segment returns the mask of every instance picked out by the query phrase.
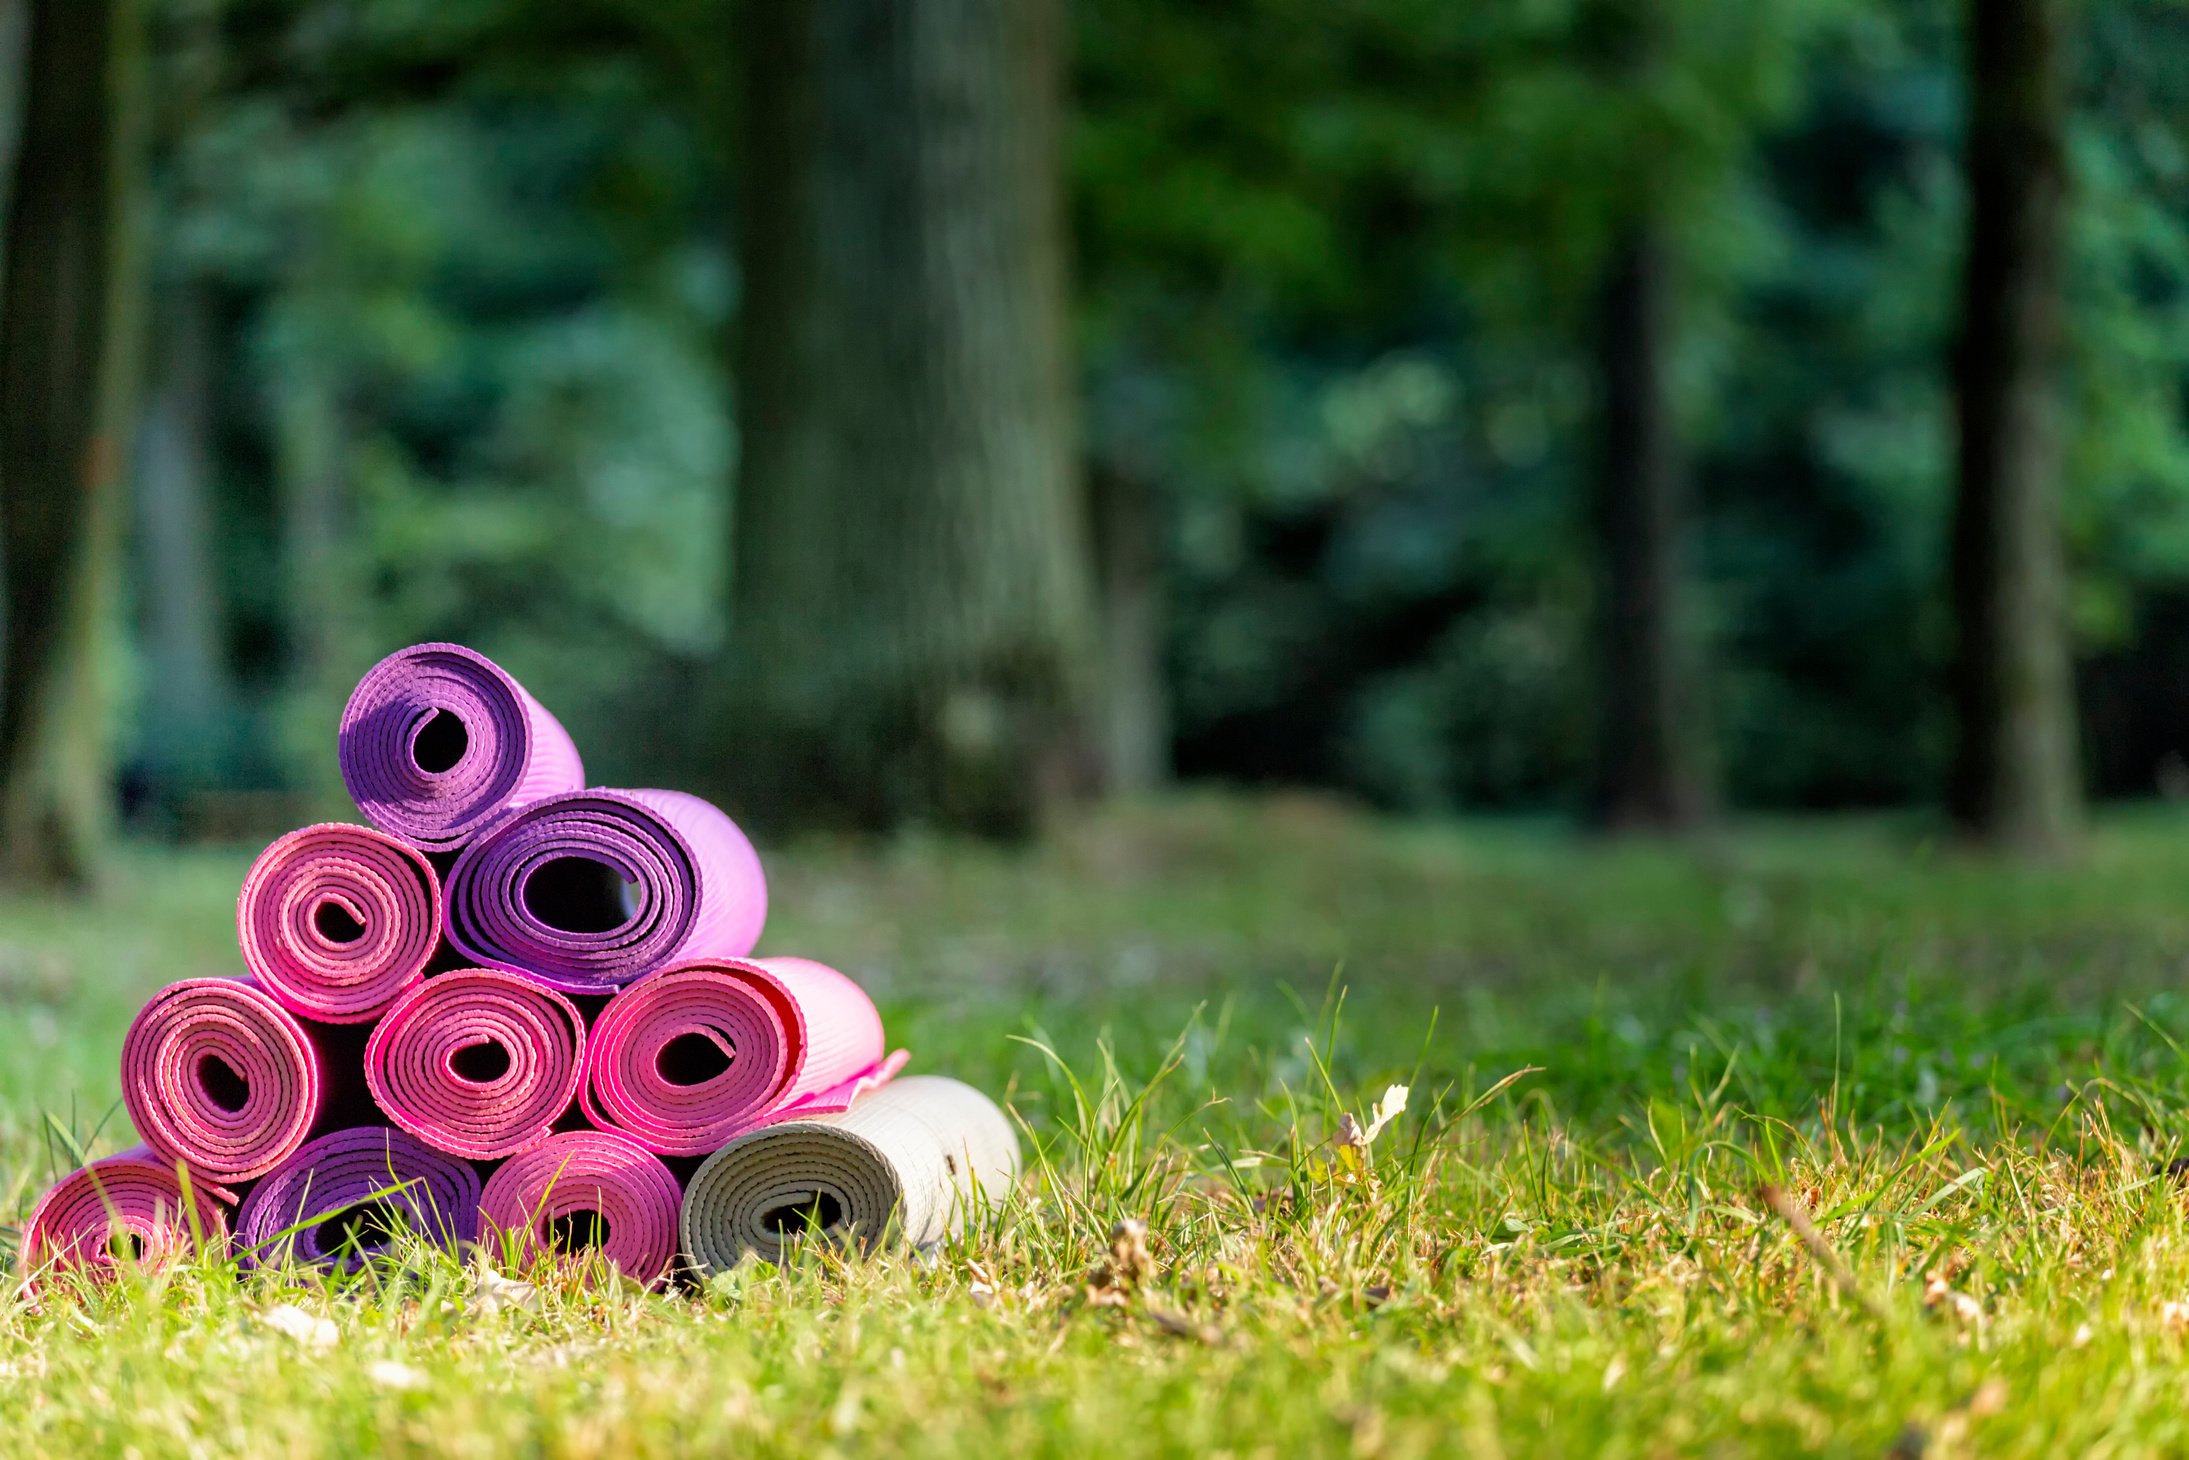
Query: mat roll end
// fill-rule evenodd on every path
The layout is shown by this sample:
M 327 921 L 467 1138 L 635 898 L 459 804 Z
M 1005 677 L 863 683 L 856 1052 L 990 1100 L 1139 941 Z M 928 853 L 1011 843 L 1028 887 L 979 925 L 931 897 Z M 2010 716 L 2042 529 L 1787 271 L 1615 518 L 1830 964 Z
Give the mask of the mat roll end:
M 510 1237 L 519 1257 L 591 1247 L 627 1277 L 650 1286 L 665 1279 L 676 1252 L 680 1193 L 674 1176 L 658 1158 L 624 1137 L 591 1130 L 558 1133 L 501 1165 L 487 1183 L 480 1201 L 483 1234 Z
M 210 1188 L 191 1178 L 188 1191 L 178 1166 L 141 1145 L 73 1171 L 42 1195 L 24 1228 L 20 1258 L 25 1274 L 34 1284 L 60 1271 L 108 1273 L 130 1260 L 156 1268 L 203 1248 L 224 1252 L 228 1242 L 228 1217 Z
M 453 851 L 502 814 L 544 796 L 583 786 L 584 770 L 576 747 L 560 723 L 510 675 L 482 654 L 458 644 L 418 644 L 387 656 L 360 680 L 344 709 L 338 733 L 338 759 L 345 784 L 360 811 L 376 826 L 430 851 Z
M 761 1128 L 731 1142 L 702 1164 L 685 1190 L 681 1225 L 684 1250 L 697 1271 L 707 1273 L 732 1267 L 748 1253 L 772 1261 L 808 1233 L 870 1247 L 893 1233 L 912 1246 L 933 1246 L 960 1228 L 984 1203 L 1005 1195 L 1019 1174 L 1019 1147 L 1009 1120 L 993 1101 L 968 1085 L 942 1076 L 904 1076 L 862 1096 L 840 1114 L 793 1119 Z

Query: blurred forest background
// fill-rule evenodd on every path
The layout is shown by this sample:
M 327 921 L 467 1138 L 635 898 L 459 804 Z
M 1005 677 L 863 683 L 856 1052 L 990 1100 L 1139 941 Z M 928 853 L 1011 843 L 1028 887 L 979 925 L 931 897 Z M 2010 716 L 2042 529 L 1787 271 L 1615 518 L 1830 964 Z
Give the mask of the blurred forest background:
M 1537 809 L 1608 827 L 1676 831 L 1737 808 L 1939 806 L 1980 842 L 2042 856 L 2070 844 L 2085 800 L 2189 791 L 2189 8 L 2157 0 L 0 0 L 0 615 L 0 870 L 19 881 L 83 882 L 118 828 L 182 839 L 263 833 L 337 797 L 331 727 L 357 674 L 400 644 L 454 638 L 500 659 L 568 724 L 597 784 L 688 784 L 763 825 L 931 826 L 1020 835 L 1056 801 L 1190 777 L 1329 788 L 1408 813 Z

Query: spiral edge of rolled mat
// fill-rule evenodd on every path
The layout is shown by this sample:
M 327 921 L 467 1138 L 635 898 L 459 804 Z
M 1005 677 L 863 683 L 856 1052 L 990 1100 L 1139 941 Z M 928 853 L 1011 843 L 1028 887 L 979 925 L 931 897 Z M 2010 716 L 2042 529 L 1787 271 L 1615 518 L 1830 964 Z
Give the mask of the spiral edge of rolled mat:
M 184 1162 L 206 1181 L 222 1185 L 252 1181 L 280 1165 L 307 1139 L 325 1104 L 326 1080 L 317 1043 L 305 1025 L 250 978 L 197 978 L 166 985 L 138 1012 L 124 1038 L 121 1064 L 123 1103 L 143 1143 L 164 1160 Z M 203 1086 L 206 1059 L 215 1058 L 246 1085 L 245 1103 L 229 1113 L 241 1113 L 263 1099 L 274 1107 L 254 1128 L 262 1134 L 217 1143 L 207 1134 L 225 1123 L 190 1108 L 192 1093 L 227 1111 Z M 246 1057 L 253 1051 L 236 1032 L 247 1025 L 259 1036 L 264 1065 Z M 186 1076 L 183 1056 L 165 1053 L 178 1048 L 195 1055 Z M 194 1092 L 184 1082 L 197 1081 Z
M 581 788 L 585 781 L 582 759 L 563 725 L 511 675 L 481 653 L 458 644 L 431 641 L 394 652 L 366 671 L 346 703 L 337 730 L 337 762 L 346 787 L 368 822 L 427 851 L 456 851 L 507 812 L 553 793 Z M 422 786 L 442 787 L 443 779 L 460 771 L 489 728 L 456 715 L 457 706 L 433 699 L 419 688 L 437 674 L 445 675 L 479 702 L 494 730 L 489 784 L 469 796 L 416 794 Z M 455 763 L 441 771 L 427 772 L 416 761 L 418 732 L 443 711 L 455 715 L 465 732 L 465 749 Z
M 647 973 L 619 990 L 596 1017 L 589 1035 L 580 1106 L 596 1128 L 621 1134 L 660 1156 L 706 1156 L 747 1130 L 800 1113 L 828 1113 L 847 1107 L 857 1094 L 886 1082 L 903 1063 L 903 1054 L 888 1055 L 882 1020 L 870 997 L 848 975 L 811 959 L 775 957 L 762 959 L 709 958 L 682 961 Z M 682 1085 L 662 1074 L 659 1060 L 669 1045 L 686 1036 L 707 1040 L 726 1056 L 723 1070 L 703 1082 Z M 764 1048 L 776 1057 L 756 1074 L 749 1066 Z
M 140 1245 L 137 1260 L 157 1267 L 200 1247 L 227 1249 L 229 1229 L 224 1207 L 209 1190 L 191 1181 L 189 1196 L 197 1214 L 195 1224 L 189 1220 L 184 1191 L 187 1172 L 141 1145 L 77 1168 L 46 1190 L 22 1228 L 21 1261 L 33 1289 L 64 1271 L 110 1271 L 119 1264 L 111 1249 L 116 1223 Z M 63 1223 L 66 1239 L 57 1242 L 56 1223 Z
M 439 1151 L 471 1160 L 497 1160 L 513 1156 L 545 1139 L 575 1101 L 583 1075 L 587 1026 L 582 1012 L 560 992 L 505 969 L 455 969 L 425 981 L 397 1000 L 374 1028 L 365 1050 L 364 1075 L 373 1100 L 393 1123 Z M 442 1063 L 449 1079 L 433 1089 L 436 1072 L 419 1065 L 427 1081 L 396 1083 L 404 1053 L 431 1054 L 431 1048 L 413 1051 L 411 1046 L 429 1040 L 464 1011 L 455 1001 L 468 995 L 476 1005 L 553 1015 L 537 1019 L 527 1033 L 545 1036 L 540 1046 L 512 1048 L 503 1040 L 477 1040 L 451 1046 Z M 459 1050 L 489 1043 L 502 1045 L 511 1071 L 518 1068 L 519 1053 L 547 1055 L 543 1067 L 553 1078 L 528 1086 L 518 1099 L 521 1111 L 495 1110 L 465 1089 L 476 1084 L 455 1073 L 451 1062 Z M 425 1114 L 421 1096 L 442 1096 L 441 1108 Z M 455 1128 L 465 1119 L 486 1127 L 473 1134 Z M 568 1032 L 568 1044 L 555 1043 L 557 1032 Z M 511 1128 L 499 1137 L 487 1132 L 503 1125 Z
M 952 1078 L 925 1075 L 900 1078 L 859 1098 L 843 1113 L 790 1120 L 762 1127 L 732 1141 L 701 1164 L 686 1186 L 679 1226 L 683 1249 L 695 1273 L 704 1275 L 731 1267 L 749 1253 L 774 1261 L 802 1234 L 795 1224 L 802 1203 L 819 1213 L 831 1198 L 839 1209 L 835 1221 L 822 1220 L 824 1235 L 870 1247 L 894 1232 L 913 1247 L 933 1246 L 1007 1192 L 1019 1173 L 1018 1140 L 1009 1120 L 988 1096 Z M 766 1230 L 771 1215 L 783 1224 Z
M 744 958 L 758 942 L 767 914 L 766 879 L 757 852 L 733 819 L 703 798 L 672 790 L 596 788 L 549 795 L 516 809 L 479 835 L 459 856 L 445 879 L 445 928 L 449 943 L 480 966 L 510 969 L 568 994 L 608 994 L 659 968 L 696 958 Z M 559 928 L 538 915 L 528 901 L 527 885 L 548 863 L 571 858 L 599 862 L 639 888 L 640 906 L 615 927 L 591 932 Z
M 237 898 L 238 941 L 247 971 L 280 1003 L 298 1016 L 334 1024 L 370 1023 L 423 975 L 437 948 L 444 916 L 441 878 L 422 850 L 375 827 L 319 822 L 276 838 L 253 862 Z M 310 948 L 319 912 L 331 903 L 362 928 L 357 938 Z M 329 978 L 330 968 L 366 964 L 356 978 Z M 423 909 L 411 901 L 422 890 Z M 398 860 L 406 876 L 393 875 Z
M 553 1245 L 544 1228 L 555 1220 L 590 1212 L 604 1219 L 608 1228 L 598 1255 L 635 1281 L 652 1287 L 666 1278 L 678 1253 L 681 1195 L 675 1177 L 660 1159 L 622 1135 L 598 1131 L 560 1132 L 502 1163 L 488 1180 L 480 1201 L 482 1235 L 506 1234 L 517 1256 Z
M 438 1150 L 398 1127 L 368 1126 L 339 1129 L 313 1139 L 255 1186 L 241 1204 L 234 1226 L 234 1241 L 246 1263 L 258 1268 L 293 1260 L 305 1265 L 362 1266 L 363 1254 L 326 1251 L 317 1241 L 317 1229 L 328 1221 L 370 1205 L 399 1207 L 405 1224 L 420 1238 L 453 1248 L 477 1239 L 482 1183 L 470 1161 Z

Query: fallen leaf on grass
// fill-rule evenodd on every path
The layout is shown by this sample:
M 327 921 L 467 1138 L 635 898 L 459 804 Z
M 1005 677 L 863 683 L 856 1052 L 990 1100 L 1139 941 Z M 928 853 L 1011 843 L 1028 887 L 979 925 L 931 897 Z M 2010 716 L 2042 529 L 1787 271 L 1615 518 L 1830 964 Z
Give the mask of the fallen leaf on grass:
M 308 1349 L 321 1352 L 332 1347 L 339 1341 L 339 1331 L 330 1319 L 315 1316 L 292 1304 L 280 1304 L 260 1315 L 265 1324 Z
M 366 1371 L 367 1379 L 377 1387 L 398 1391 L 407 1391 L 423 1387 L 427 1381 L 426 1373 L 398 1361 L 378 1360 L 369 1365 Z
M 507 1307 L 537 1313 L 540 1309 L 540 1297 L 534 1284 L 508 1279 L 483 1262 L 475 1266 L 472 1297 L 479 1313 L 491 1314 Z

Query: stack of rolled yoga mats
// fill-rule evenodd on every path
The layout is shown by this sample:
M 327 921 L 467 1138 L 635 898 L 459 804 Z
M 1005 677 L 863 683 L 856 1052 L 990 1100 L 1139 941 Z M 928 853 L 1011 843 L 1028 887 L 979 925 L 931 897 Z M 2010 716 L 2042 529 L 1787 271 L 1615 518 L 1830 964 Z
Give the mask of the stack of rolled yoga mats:
M 678 791 L 587 789 L 580 757 L 564 728 L 503 669 L 462 646 L 428 643 L 391 655 L 357 685 L 339 726 L 340 769 L 368 825 L 312 825 L 274 841 L 249 870 L 237 906 L 244 977 L 187 979 L 159 991 L 131 1024 L 121 1054 L 123 1100 L 143 1145 L 72 1172 L 42 1197 L 25 1227 L 22 1255 L 33 1276 L 161 1259 L 209 1245 L 251 1262 L 358 1265 L 408 1232 L 451 1247 L 474 1241 L 521 1252 L 585 1246 L 644 1284 L 725 1267 L 819 1229 L 849 1240 L 935 1243 L 1017 1177 L 1019 1151 L 1009 1122 L 986 1096 L 949 1078 L 901 1077 L 872 1000 L 843 973 L 800 957 L 753 958 L 768 902 L 761 863 L 744 834 L 714 805 Z

